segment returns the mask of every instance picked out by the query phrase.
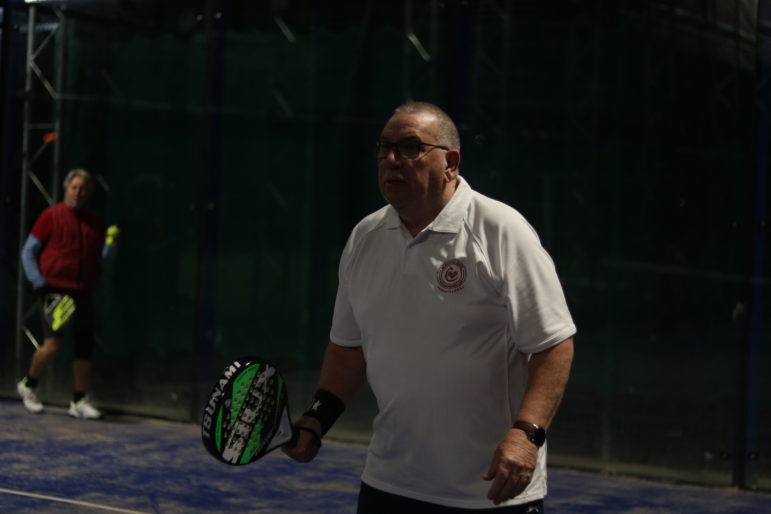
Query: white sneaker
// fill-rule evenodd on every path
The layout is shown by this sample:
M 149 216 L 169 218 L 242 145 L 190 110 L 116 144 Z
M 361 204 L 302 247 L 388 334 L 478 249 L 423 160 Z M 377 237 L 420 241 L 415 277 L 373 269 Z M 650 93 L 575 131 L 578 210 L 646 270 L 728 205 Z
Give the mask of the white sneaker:
M 24 380 L 17 383 L 17 390 L 23 402 L 23 404 L 27 411 L 33 414 L 38 414 L 44 411 L 43 405 L 38 398 L 33 389 L 29 388 L 25 383 Z
M 86 397 L 85 397 L 77 402 L 71 401 L 69 407 L 68 414 L 73 417 L 83 419 L 98 419 L 102 417 L 102 412 L 95 408 Z

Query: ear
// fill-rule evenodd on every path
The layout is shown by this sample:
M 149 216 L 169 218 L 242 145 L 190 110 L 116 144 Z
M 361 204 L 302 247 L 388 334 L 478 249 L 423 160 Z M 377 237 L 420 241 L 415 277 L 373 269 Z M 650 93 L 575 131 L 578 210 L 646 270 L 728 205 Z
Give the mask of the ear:
M 449 150 L 445 152 L 446 163 L 446 167 L 445 171 L 450 174 L 450 178 L 453 179 L 458 175 L 460 166 L 461 156 L 459 150 Z

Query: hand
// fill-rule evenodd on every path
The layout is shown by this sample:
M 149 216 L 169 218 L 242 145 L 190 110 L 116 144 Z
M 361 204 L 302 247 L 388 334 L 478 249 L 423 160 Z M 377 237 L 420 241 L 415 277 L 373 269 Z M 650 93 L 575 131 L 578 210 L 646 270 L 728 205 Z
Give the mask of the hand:
M 294 446 L 285 445 L 281 448 L 284 453 L 295 461 L 303 463 L 308 462 L 314 459 L 320 447 L 317 442 L 317 439 L 310 433 L 305 430 L 297 430 L 297 440 Z M 296 423 L 296 426 L 309 428 L 317 434 L 321 434 L 322 430 L 319 421 L 314 418 L 305 416 Z
M 116 225 L 111 225 L 106 231 L 106 236 L 105 241 L 108 246 L 115 246 L 118 244 L 120 231 L 119 227 Z
M 487 496 L 496 505 L 513 498 L 522 493 L 531 481 L 537 463 L 538 449 L 532 442 L 528 440 L 524 431 L 517 429 L 508 430 L 506 435 L 497 448 L 488 471 L 482 478 L 487 481 L 493 481 Z

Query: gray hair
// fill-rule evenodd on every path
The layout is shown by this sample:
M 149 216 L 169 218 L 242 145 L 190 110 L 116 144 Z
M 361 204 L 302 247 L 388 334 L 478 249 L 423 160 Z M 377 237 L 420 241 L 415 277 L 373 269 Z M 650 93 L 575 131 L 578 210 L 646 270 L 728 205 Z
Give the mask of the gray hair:
M 450 116 L 443 110 L 432 103 L 416 101 L 412 101 L 403 104 L 395 109 L 394 114 L 398 114 L 407 113 L 411 114 L 420 113 L 427 113 L 432 115 L 438 120 L 438 130 L 436 135 L 439 142 L 443 145 L 455 150 L 460 150 L 460 138 L 458 129 Z
M 64 180 L 63 183 L 65 189 L 74 178 L 79 177 L 83 178 L 89 190 L 93 190 L 93 179 L 90 173 L 86 169 L 80 168 L 76 168 L 69 171 Z

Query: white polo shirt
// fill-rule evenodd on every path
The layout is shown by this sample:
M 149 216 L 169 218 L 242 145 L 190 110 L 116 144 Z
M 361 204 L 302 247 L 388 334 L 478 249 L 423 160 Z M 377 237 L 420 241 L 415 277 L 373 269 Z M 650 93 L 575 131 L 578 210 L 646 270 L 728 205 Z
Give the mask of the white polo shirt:
M 534 230 L 515 209 L 473 191 L 462 177 L 456 192 L 437 218 L 413 239 L 390 204 L 365 218 L 353 230 L 340 260 L 339 281 L 330 341 L 345 347 L 362 347 L 367 364 L 367 378 L 379 405 L 362 480 L 386 492 L 438 504 L 464 508 L 493 508 L 486 496 L 492 482 L 483 481 L 498 443 L 512 426 L 526 387 L 528 357 L 572 336 L 576 332 L 551 258 L 542 247 Z M 500 506 L 523 503 L 542 498 L 546 493 L 546 446 L 542 447 L 532 482 L 520 496 Z

